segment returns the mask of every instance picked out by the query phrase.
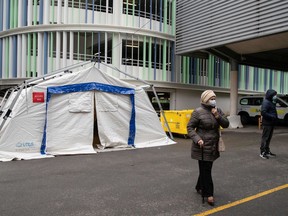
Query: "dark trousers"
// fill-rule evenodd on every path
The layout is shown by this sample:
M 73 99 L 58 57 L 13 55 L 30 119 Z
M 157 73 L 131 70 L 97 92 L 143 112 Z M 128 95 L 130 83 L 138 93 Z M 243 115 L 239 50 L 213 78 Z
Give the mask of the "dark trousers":
M 196 187 L 196 190 L 202 190 L 204 197 L 208 197 L 213 196 L 214 192 L 214 189 L 212 177 L 212 170 L 213 162 L 209 161 L 204 161 L 200 160 L 198 161 L 199 169 L 199 175 Z
M 270 150 L 270 142 L 273 135 L 274 127 L 275 126 L 263 126 L 262 137 L 261 141 L 261 145 L 260 149 L 261 153 L 264 152 L 268 153 Z

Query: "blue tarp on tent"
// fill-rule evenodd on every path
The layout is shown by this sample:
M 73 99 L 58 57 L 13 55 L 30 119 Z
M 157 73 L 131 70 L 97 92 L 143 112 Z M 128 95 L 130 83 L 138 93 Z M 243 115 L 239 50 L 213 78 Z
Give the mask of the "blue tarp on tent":
M 131 107 L 132 107 L 131 114 L 130 122 L 129 131 L 128 145 L 130 145 L 134 146 L 135 134 L 136 130 L 135 117 L 135 90 L 131 88 L 122 87 L 118 86 L 114 86 L 101 83 L 91 82 L 87 83 L 75 84 L 61 86 L 49 87 L 47 88 L 46 99 L 46 109 L 45 120 L 44 129 L 41 146 L 41 154 L 46 154 L 46 141 L 47 117 L 48 105 L 52 95 L 55 94 L 62 94 L 78 92 L 92 91 L 93 90 L 106 92 L 110 93 L 121 94 L 130 95 Z

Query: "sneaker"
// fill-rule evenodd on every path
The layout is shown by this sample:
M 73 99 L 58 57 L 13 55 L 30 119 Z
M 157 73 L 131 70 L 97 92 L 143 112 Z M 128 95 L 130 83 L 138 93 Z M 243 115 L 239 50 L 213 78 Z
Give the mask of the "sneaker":
M 265 159 L 269 159 L 269 158 L 265 152 L 262 152 L 260 155 L 261 158 Z
M 269 157 L 276 157 L 276 154 L 273 154 L 273 153 L 269 151 L 270 152 L 268 152 L 265 154 Z

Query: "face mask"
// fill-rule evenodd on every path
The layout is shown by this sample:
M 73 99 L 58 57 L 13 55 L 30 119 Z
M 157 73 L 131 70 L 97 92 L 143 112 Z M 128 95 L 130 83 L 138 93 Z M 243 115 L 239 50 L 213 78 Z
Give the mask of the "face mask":
M 216 100 L 214 98 L 213 100 L 209 100 L 208 103 L 211 107 L 216 107 Z
M 272 99 L 272 101 L 275 105 L 277 101 L 277 96 L 275 94 Z

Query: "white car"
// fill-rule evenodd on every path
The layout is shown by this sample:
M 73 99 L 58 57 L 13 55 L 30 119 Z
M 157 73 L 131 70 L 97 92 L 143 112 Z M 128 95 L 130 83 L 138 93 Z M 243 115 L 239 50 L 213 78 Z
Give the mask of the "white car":
M 252 96 L 247 96 L 241 97 L 239 98 L 238 109 L 237 113 L 240 115 L 242 124 L 246 124 L 254 122 L 258 122 L 258 120 L 261 115 L 261 106 L 263 101 L 265 97 L 265 95 L 260 95 L 254 96 L 256 95 Z M 285 124 L 288 125 L 288 102 L 284 101 L 287 99 L 287 95 L 277 95 L 278 97 L 276 105 L 277 112 L 279 120 Z

